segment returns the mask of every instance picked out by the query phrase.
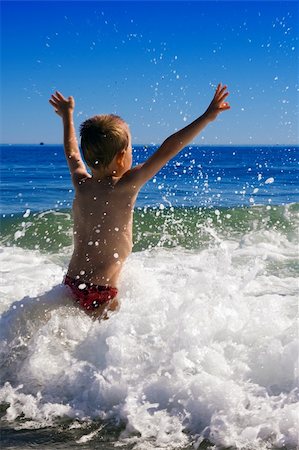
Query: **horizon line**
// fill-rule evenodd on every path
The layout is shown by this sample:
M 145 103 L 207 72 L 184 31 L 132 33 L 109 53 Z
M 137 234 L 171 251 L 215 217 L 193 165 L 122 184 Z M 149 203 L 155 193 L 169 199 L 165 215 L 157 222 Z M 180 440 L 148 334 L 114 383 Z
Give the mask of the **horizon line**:
M 221 147 L 232 147 L 237 146 L 248 147 L 257 146 L 270 147 L 281 146 L 279 147 L 290 146 L 299 147 L 298 143 L 254 143 L 248 144 L 250 143 L 241 143 L 219 144 L 213 144 L 196 143 L 187 145 L 183 148 L 190 147 L 198 146 Z M 47 143 L 42 142 L 38 143 L 0 143 L 0 146 L 36 146 L 40 147 L 47 146 L 59 146 L 63 147 L 63 143 Z M 161 144 L 156 144 L 152 143 L 148 144 L 141 143 L 132 144 L 132 147 L 142 147 L 140 146 L 149 147 L 155 147 L 163 145 Z

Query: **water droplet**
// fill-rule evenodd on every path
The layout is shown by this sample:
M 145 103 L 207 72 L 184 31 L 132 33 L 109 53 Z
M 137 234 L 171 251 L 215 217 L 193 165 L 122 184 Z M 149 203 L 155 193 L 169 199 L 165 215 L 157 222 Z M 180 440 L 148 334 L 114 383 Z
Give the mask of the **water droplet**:
M 25 218 L 29 217 L 30 213 L 30 209 L 27 209 L 23 216 Z
M 269 177 L 271 178 L 266 179 L 265 184 L 270 184 L 274 182 L 274 178 L 273 177 Z

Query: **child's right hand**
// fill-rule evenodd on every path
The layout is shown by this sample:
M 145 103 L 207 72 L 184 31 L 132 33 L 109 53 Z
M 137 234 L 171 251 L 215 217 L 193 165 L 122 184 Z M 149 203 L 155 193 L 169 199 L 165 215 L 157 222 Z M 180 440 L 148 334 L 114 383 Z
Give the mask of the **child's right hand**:
M 49 99 L 49 103 L 53 106 L 55 111 L 59 116 L 63 117 L 73 112 L 75 106 L 75 102 L 73 97 L 71 96 L 66 99 L 60 92 L 56 91 L 51 97 L 51 99 Z
M 226 91 L 227 87 L 226 85 L 222 86 L 221 82 L 217 87 L 216 90 L 214 97 L 208 108 L 204 114 L 209 120 L 215 120 L 218 114 L 226 110 L 230 109 L 230 106 L 228 102 L 224 102 L 225 98 L 230 94 Z

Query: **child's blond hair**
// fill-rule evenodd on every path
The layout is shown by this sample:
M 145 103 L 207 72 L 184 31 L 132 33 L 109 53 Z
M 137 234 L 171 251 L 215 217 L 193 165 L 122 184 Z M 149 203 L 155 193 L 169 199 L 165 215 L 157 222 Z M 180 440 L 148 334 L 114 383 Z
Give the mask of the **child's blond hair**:
M 100 166 L 107 167 L 115 157 L 117 153 L 128 148 L 129 142 L 129 128 L 125 121 L 117 115 L 109 114 L 97 115 L 84 121 L 80 126 L 81 146 L 84 158 L 89 167 L 96 169 Z

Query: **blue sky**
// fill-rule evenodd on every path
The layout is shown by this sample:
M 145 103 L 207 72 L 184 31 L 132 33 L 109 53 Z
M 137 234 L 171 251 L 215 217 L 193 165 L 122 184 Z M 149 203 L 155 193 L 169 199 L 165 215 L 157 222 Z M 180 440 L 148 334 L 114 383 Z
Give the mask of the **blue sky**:
M 61 126 L 59 117 L 53 113 L 48 102 L 49 95 L 57 89 L 66 95 L 74 95 L 76 103 L 75 121 L 77 129 L 82 120 L 94 114 L 112 112 L 121 115 L 130 125 L 134 143 L 161 143 L 169 134 L 184 126 L 202 113 L 208 105 L 215 85 L 220 81 L 229 85 L 231 110 L 225 113 L 194 141 L 206 145 L 248 144 L 298 144 L 298 2 L 194 1 L 111 2 L 65 1 L 2 1 L 1 5 L 2 13 L 2 62 L 1 143 L 61 143 Z

